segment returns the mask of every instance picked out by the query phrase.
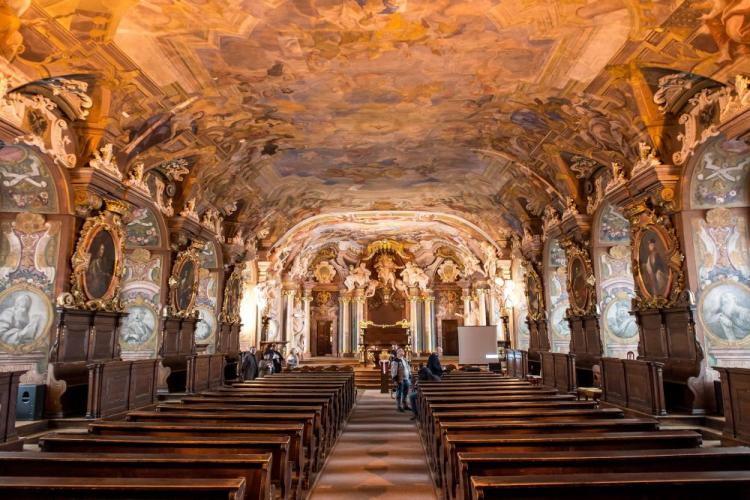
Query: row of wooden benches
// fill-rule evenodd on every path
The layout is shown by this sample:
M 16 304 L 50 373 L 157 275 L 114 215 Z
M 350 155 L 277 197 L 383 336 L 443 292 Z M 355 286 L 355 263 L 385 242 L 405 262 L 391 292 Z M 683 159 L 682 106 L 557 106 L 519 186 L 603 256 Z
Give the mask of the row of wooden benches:
M 0 453 L 0 498 L 110 498 L 293 499 L 304 498 L 350 413 L 356 396 L 353 372 L 322 372 L 282 373 L 159 404 L 147 411 L 130 411 L 124 421 L 102 420 L 91 423 L 86 431 L 52 432 L 40 438 L 38 444 L 41 451 L 29 451 Z
M 658 420 L 650 418 L 633 418 L 614 406 L 601 406 L 593 401 L 579 401 L 571 394 L 562 394 L 550 387 L 532 385 L 526 381 L 487 373 L 454 373 L 445 376 L 441 382 L 421 382 L 418 389 L 419 427 L 435 481 L 446 499 L 511 498 L 515 499 L 564 498 L 691 498 L 713 490 L 728 495 L 745 495 L 750 482 L 750 448 L 741 447 L 711 448 L 702 447 L 702 435 L 691 430 L 660 430 Z

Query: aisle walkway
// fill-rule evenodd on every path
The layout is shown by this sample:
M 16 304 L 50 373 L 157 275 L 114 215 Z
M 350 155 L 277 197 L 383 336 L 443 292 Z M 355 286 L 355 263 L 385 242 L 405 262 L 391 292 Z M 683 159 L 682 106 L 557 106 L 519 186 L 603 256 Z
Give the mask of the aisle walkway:
M 374 390 L 366 390 L 360 398 L 346 427 L 333 451 L 311 496 L 311 500 L 405 499 L 412 500 L 436 500 L 435 493 L 424 454 L 415 425 L 410 419 L 411 412 L 400 413 L 396 411 L 395 402 L 387 395 Z

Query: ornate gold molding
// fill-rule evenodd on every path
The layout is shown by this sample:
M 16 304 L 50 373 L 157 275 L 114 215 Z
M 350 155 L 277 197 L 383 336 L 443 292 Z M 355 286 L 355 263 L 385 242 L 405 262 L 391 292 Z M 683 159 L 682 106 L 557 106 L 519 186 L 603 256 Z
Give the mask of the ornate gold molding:
M 233 324 L 240 324 L 239 303 L 241 299 L 242 291 L 242 271 L 241 266 L 236 265 L 228 279 L 224 291 L 222 309 L 220 315 L 220 321 L 224 323 Z
M 171 315 L 184 318 L 191 317 L 197 317 L 197 311 L 195 305 L 199 285 L 200 253 L 204 244 L 195 240 L 188 248 L 180 252 L 175 259 L 175 263 L 169 281 L 170 292 L 169 311 Z M 188 279 L 192 273 L 192 281 Z M 192 266 L 192 271 L 188 266 Z
M 95 217 L 88 217 L 81 230 L 75 253 L 72 258 L 71 293 L 75 307 L 87 310 L 122 311 L 119 299 L 119 293 L 124 266 L 125 239 L 122 218 L 127 212 L 127 205 L 117 200 L 105 200 L 105 210 Z M 111 248 L 106 236 L 98 236 L 103 232 L 108 233 L 111 240 Z M 99 242 L 99 248 L 93 249 L 91 247 L 95 240 Z M 91 268 L 92 262 L 102 269 Z M 109 276 L 110 266 L 107 262 L 111 259 L 111 276 Z M 95 293 L 95 289 L 104 291 L 100 294 Z
M 567 288 L 570 299 L 568 315 L 579 316 L 594 314 L 596 306 L 595 278 L 588 248 L 582 246 L 567 238 L 561 241 L 561 246 L 565 249 L 567 264 Z
M 528 315 L 530 319 L 536 321 L 544 319 L 544 299 L 543 290 L 540 277 L 530 262 L 526 262 L 524 266 L 526 270 L 525 285 L 525 291 L 528 307 Z
M 660 215 L 643 203 L 630 208 L 629 215 L 631 226 L 631 250 L 633 273 L 636 286 L 636 295 L 633 301 L 633 310 L 658 309 L 675 305 L 684 301 L 685 278 L 683 268 L 684 256 L 680 250 L 680 245 L 670 217 L 666 215 Z

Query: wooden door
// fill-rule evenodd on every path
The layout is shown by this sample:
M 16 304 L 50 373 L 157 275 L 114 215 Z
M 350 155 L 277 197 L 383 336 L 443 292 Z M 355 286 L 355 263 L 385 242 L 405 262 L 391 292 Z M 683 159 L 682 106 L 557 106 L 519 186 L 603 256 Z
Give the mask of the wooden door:
M 318 320 L 316 324 L 316 337 L 315 346 L 316 348 L 314 354 L 316 356 L 332 355 L 332 321 L 328 320 Z
M 442 324 L 443 354 L 449 356 L 458 356 L 458 320 L 447 320 L 443 319 L 441 324 Z

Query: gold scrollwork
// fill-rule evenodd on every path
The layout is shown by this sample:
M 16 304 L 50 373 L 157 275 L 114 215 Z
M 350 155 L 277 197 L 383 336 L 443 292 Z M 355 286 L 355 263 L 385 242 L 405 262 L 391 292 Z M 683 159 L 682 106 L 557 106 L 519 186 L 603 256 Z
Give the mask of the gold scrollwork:
M 543 291 L 540 278 L 538 274 L 531 263 L 527 262 L 525 266 L 526 272 L 525 284 L 526 282 L 525 290 L 528 307 L 528 317 L 532 320 L 536 321 L 544 319 L 544 304 Z
M 636 296 L 633 300 L 633 310 L 658 309 L 675 305 L 684 301 L 684 276 L 683 265 L 684 257 L 680 250 L 680 244 L 669 216 L 659 215 L 653 210 L 646 208 L 631 216 L 631 245 L 633 272 L 636 284 Z
M 169 281 L 170 293 L 170 312 L 173 316 L 186 318 L 187 317 L 197 317 L 198 312 L 195 308 L 195 304 L 199 286 L 199 277 L 200 259 L 199 255 L 203 245 L 198 242 L 194 242 L 188 248 L 178 253 Z
M 569 239 L 565 239 L 560 243 L 566 252 L 567 266 L 567 288 L 570 299 L 569 315 L 576 316 L 581 316 L 593 314 L 595 310 L 595 281 L 592 264 L 590 258 L 589 251 L 585 248 Z
M 115 200 L 106 200 L 104 210 L 99 214 L 86 220 L 81 230 L 75 253 L 72 258 L 71 293 L 76 308 L 87 310 L 122 311 L 119 299 L 119 293 L 124 266 L 123 261 L 125 246 L 122 218 L 128 211 L 126 203 Z
M 222 308 L 220 319 L 223 323 L 236 324 L 240 324 L 239 303 L 241 298 L 242 282 L 242 271 L 241 266 L 235 266 L 225 285 Z

